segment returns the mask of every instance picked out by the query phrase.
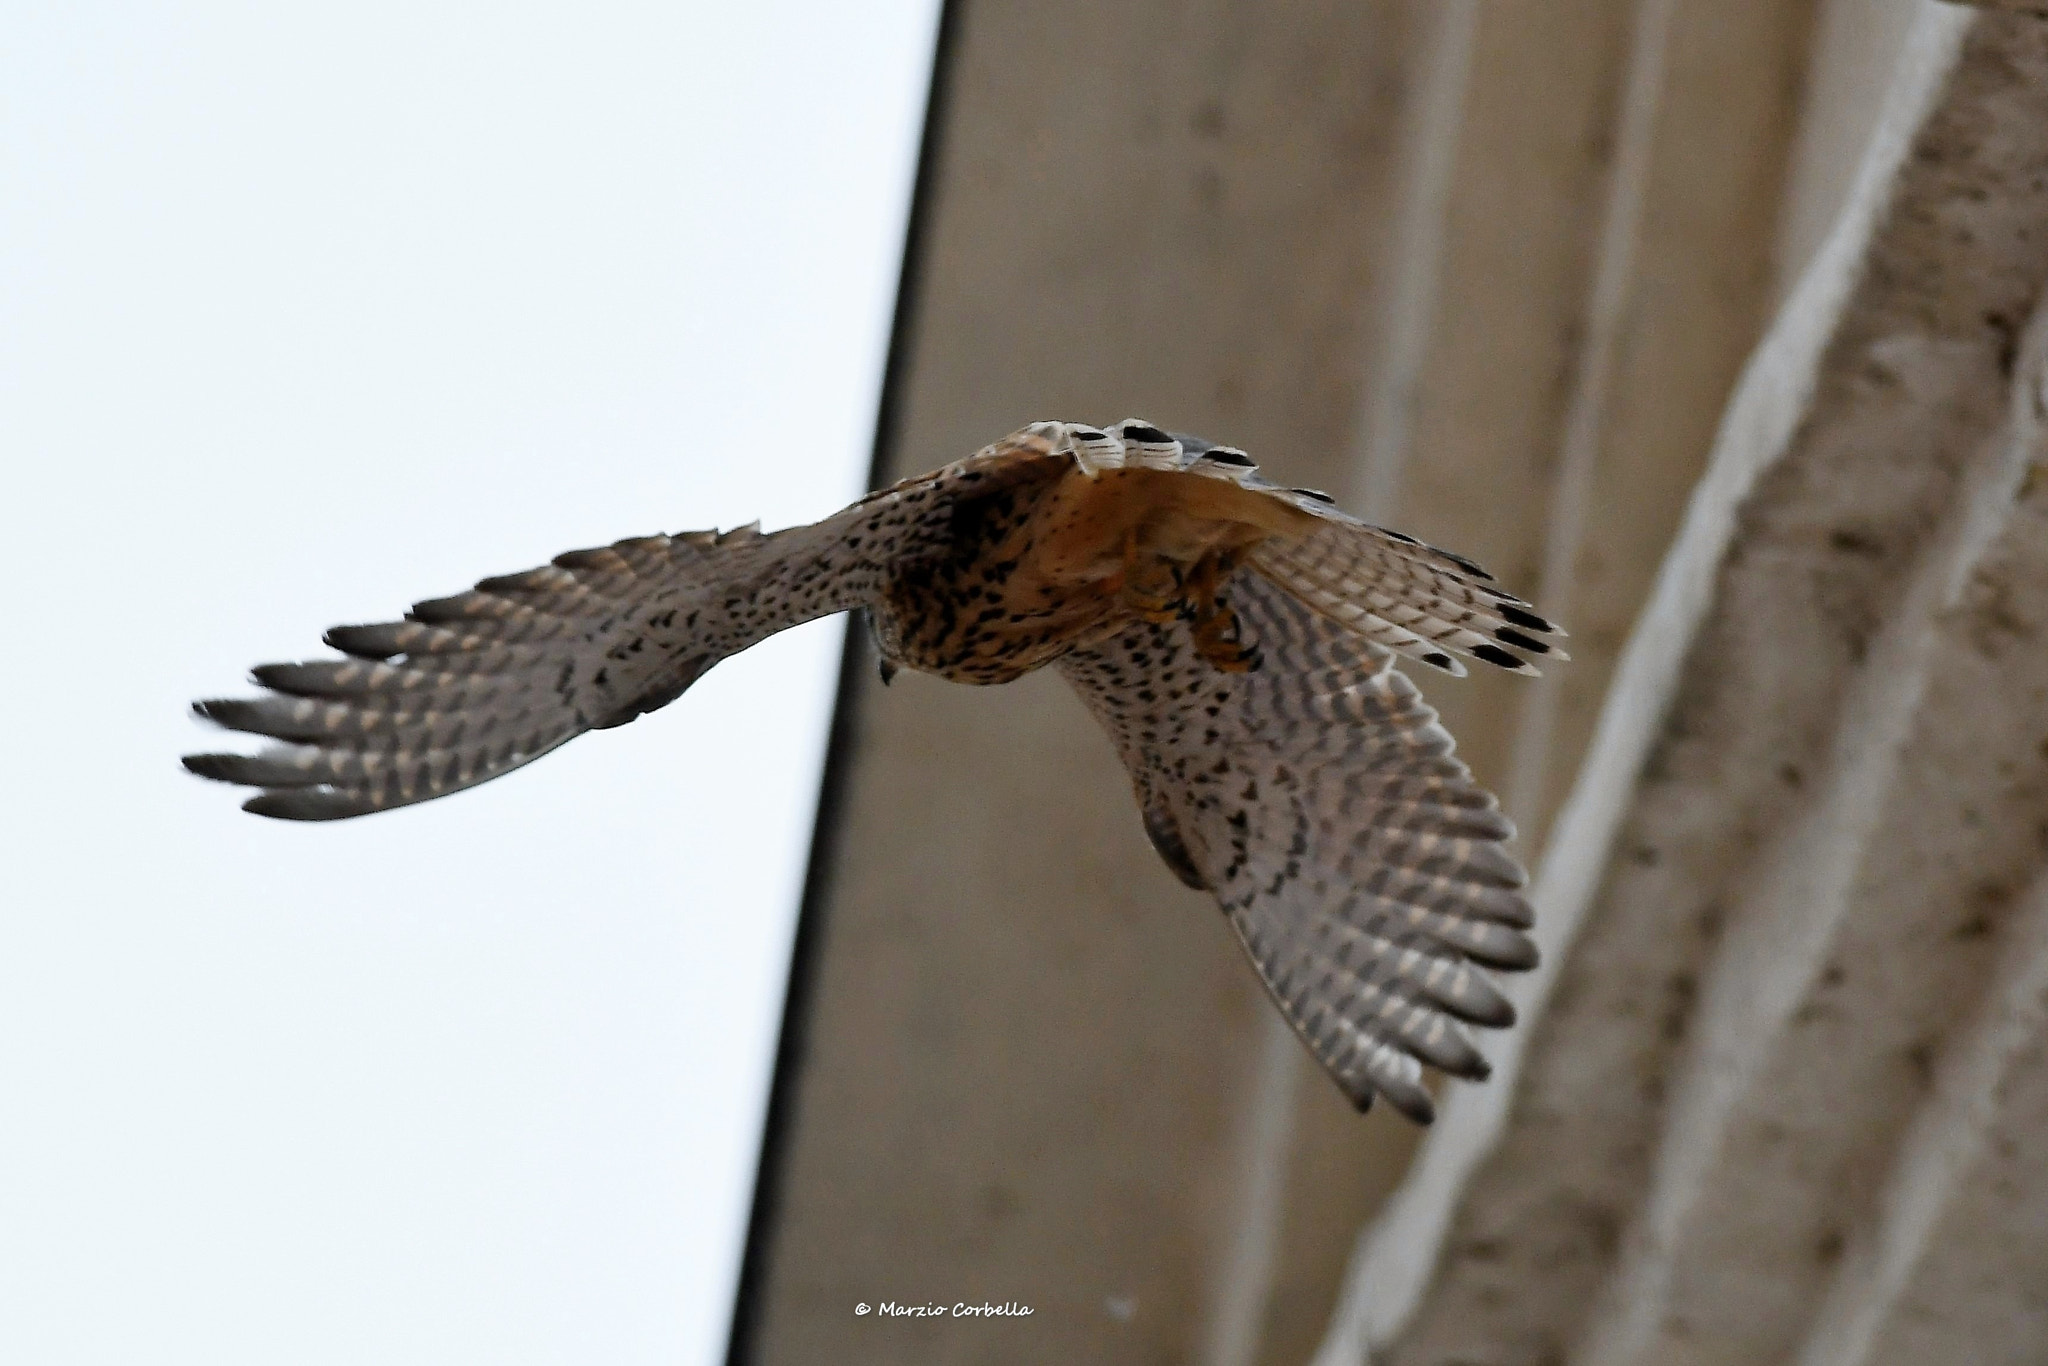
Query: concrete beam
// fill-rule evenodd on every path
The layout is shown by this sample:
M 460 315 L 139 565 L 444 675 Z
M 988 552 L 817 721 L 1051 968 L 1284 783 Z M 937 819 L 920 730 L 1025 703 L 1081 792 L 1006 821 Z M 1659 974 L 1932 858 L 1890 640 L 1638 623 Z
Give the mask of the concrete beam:
M 1402 325 L 1429 335 L 1420 372 L 1369 384 L 1370 394 L 1405 387 L 1413 409 L 1410 425 L 1369 421 L 1360 459 L 1363 489 L 1397 495 L 1372 511 L 1444 545 L 1485 546 L 1496 571 L 1571 625 L 1574 661 L 1533 687 L 1524 680 L 1479 678 L 1430 691 L 1476 772 L 1497 789 L 1534 848 L 1577 769 L 1626 633 L 1641 607 L 1710 449 L 1720 412 L 1767 319 L 1773 288 L 1773 244 L 1812 12 L 1805 5 L 1623 3 L 1560 7 L 1482 6 L 1459 75 L 1466 100 L 1431 133 L 1438 144 L 1455 143 L 1455 176 L 1420 265 L 1397 259 L 1388 274 L 1406 280 L 1433 268 L 1442 280 L 1435 317 Z M 1339 1260 L 1322 1244 L 1311 1272 L 1302 1239 L 1290 1238 L 1262 1362 L 1301 1362 L 1318 1341 Z M 1297 1202 L 1316 1201 L 1343 1174 L 1302 1163 Z M 1383 359 L 1423 349 L 1386 342 L 1376 354 Z M 1304 1121 L 1297 1142 L 1307 1151 L 1315 1129 Z
M 2043 687 L 2005 641 L 2041 619 L 2015 556 L 2040 538 L 2029 508 L 2035 390 L 2020 338 L 2048 271 L 2048 40 L 2039 24 L 1924 6 L 1849 205 L 1746 374 L 1677 543 L 1623 658 L 1590 755 L 1547 850 L 1536 894 L 1554 976 L 1530 984 L 1549 1011 L 1527 1035 L 1514 1110 L 1497 1091 L 1460 1092 L 1393 1207 L 1363 1248 L 1341 1331 L 1385 1344 L 1384 1360 L 1591 1361 L 1849 1360 L 1920 1331 L 1900 1267 L 1969 1264 L 1974 1234 L 1915 1205 L 1928 1164 L 1972 1149 L 1919 1109 L 1930 1076 L 1996 1110 L 2030 1076 L 2024 983 L 1990 970 L 2011 933 L 2012 961 L 2029 962 L 2027 919 L 2006 909 L 2042 865 Z M 1428 1284 L 1408 1272 L 1442 1240 L 1447 1256 Z M 1977 1338 L 1954 1338 L 1917 1359 L 1953 1359 Z M 1997 659 L 1996 676 L 1971 677 L 1970 652 Z M 1914 1242 L 1935 1226 L 1953 1229 L 1959 1246 Z
M 895 474 L 937 465 L 1032 417 L 1141 415 L 1234 440 L 1279 472 L 1480 560 L 1569 620 L 1575 662 L 1534 697 L 1514 679 L 1431 686 L 1464 754 L 1544 852 L 1537 887 L 1547 966 L 1517 987 L 1527 1023 L 1490 1047 L 1496 1080 L 1451 1090 L 1419 1162 L 1345 1268 L 1356 1234 L 1400 1181 L 1417 1135 L 1385 1113 L 1361 1121 L 1301 1063 L 1210 906 L 1157 867 L 1107 744 L 1054 678 L 976 691 L 907 676 L 855 699 L 847 807 L 818 933 L 806 1050 L 792 1074 L 779 1215 L 765 1239 L 753 1361 L 1184 1360 L 1219 1366 L 1305 1361 L 1337 1311 L 1319 1362 L 1348 1366 L 1373 1342 L 1394 1360 L 1896 1360 L 1992 1323 L 2013 1292 L 1985 1285 L 2032 1216 L 1996 1203 L 2026 1173 L 2008 1143 L 2042 1092 L 2028 934 L 2042 698 L 2030 672 L 2032 501 L 2009 380 L 2047 263 L 2033 141 L 2046 126 L 2031 20 L 1900 0 L 1865 8 L 1762 0 L 1566 0 L 1540 7 L 1439 0 L 1140 0 L 975 0 L 960 7 L 920 288 L 908 308 Z M 1004 1324 L 856 1319 L 855 1303 L 1022 1300 L 1039 1312 Z

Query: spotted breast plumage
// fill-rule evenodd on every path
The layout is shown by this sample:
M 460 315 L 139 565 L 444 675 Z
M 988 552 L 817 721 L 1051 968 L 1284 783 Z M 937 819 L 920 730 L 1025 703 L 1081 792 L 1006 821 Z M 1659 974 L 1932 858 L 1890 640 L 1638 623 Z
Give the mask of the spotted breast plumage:
M 1488 1070 L 1460 1023 L 1506 1027 L 1514 1011 L 1482 969 L 1526 969 L 1536 962 L 1522 869 L 1503 847 L 1513 828 L 1468 771 L 1396 657 L 1460 675 L 1465 657 L 1524 674 L 1563 634 L 1467 559 L 1342 514 L 1324 494 L 1269 483 L 1244 452 L 1130 420 L 1108 426 L 1037 422 L 957 463 L 877 492 L 820 522 L 763 535 L 757 528 L 628 539 L 414 606 L 403 621 L 333 628 L 325 639 L 343 658 L 256 668 L 263 696 L 196 704 L 212 722 L 274 740 L 258 753 L 189 755 L 192 772 L 260 789 L 244 809 L 295 821 L 353 817 L 446 795 L 516 769 L 585 731 L 620 725 L 672 701 L 717 661 L 803 621 L 850 609 L 867 613 L 885 676 L 901 666 L 968 683 L 1001 683 L 1048 664 L 1062 673 L 1107 730 L 1132 777 L 1145 832 L 1174 876 L 1217 897 L 1279 1009 L 1360 1109 L 1378 1094 L 1421 1123 L 1434 1114 L 1420 1064 L 1472 1079 Z

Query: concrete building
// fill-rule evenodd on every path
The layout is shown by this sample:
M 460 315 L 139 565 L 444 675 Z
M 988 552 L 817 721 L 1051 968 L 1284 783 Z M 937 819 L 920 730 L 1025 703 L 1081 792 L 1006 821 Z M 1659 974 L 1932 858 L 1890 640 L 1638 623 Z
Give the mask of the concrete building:
M 1514 985 L 1524 1022 L 1485 1041 L 1495 1080 L 1451 1085 L 1426 1136 L 1384 1109 L 1356 1116 L 1279 1024 L 1216 910 L 1159 866 L 1108 743 L 1055 677 L 979 691 L 906 675 L 885 691 L 852 652 L 734 1348 L 740 1362 L 1472 1363 L 2011 1362 L 2048 1360 L 2048 1167 L 2032 1149 L 2048 1114 L 2048 615 L 2048 23 L 2024 3 L 1967 8 L 1931 0 L 1132 0 L 956 0 L 948 12 L 878 457 L 885 478 L 939 465 L 1035 417 L 1147 418 L 1243 446 L 1282 477 L 1482 562 L 1572 630 L 1574 662 L 1543 679 L 1421 680 L 1471 763 L 1523 829 L 1546 964 Z M 998 1319 L 856 1315 L 882 1304 L 1019 1303 L 1033 1313 Z

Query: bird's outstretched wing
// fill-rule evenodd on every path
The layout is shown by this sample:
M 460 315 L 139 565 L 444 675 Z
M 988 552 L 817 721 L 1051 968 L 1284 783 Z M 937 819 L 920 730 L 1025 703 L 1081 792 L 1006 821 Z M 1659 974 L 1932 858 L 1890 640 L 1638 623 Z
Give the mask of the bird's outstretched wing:
M 1070 654 L 1058 666 L 1109 731 L 1133 777 L 1148 834 L 1164 860 L 1187 884 L 1215 893 L 1269 991 L 1314 1054 L 1360 1109 L 1378 1093 L 1419 1123 L 1435 1112 L 1419 1063 L 1467 1078 L 1485 1077 L 1488 1068 L 1457 1022 L 1505 1027 L 1515 1012 L 1479 968 L 1526 969 L 1536 962 L 1522 868 L 1502 849 L 1513 828 L 1452 752 L 1453 742 L 1382 643 L 1262 572 L 1257 556 L 1223 590 L 1245 636 L 1263 655 L 1253 672 L 1222 673 L 1197 656 L 1184 623 L 1137 622 L 1106 643 Z
M 530 762 L 587 730 L 616 726 L 671 702 L 715 663 L 786 628 L 873 601 L 892 567 L 946 544 L 959 511 L 974 500 L 1031 479 L 1052 477 L 1074 459 L 1049 427 L 1027 429 L 960 462 L 873 494 L 822 522 L 763 535 L 755 528 L 644 537 L 562 555 L 545 567 L 481 581 L 472 591 L 416 604 L 402 621 L 333 628 L 324 639 L 346 658 L 260 666 L 253 674 L 264 696 L 196 703 L 199 714 L 225 727 L 278 740 L 258 753 L 188 755 L 185 766 L 202 776 L 263 789 L 244 805 L 256 814 L 296 820 L 338 819 L 416 803 L 476 785 Z

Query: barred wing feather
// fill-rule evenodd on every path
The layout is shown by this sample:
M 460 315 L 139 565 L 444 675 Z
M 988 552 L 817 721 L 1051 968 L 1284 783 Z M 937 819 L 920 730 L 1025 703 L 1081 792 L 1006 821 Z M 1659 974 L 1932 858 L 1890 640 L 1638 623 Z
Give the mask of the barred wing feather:
M 1480 968 L 1524 969 L 1536 962 L 1522 870 L 1502 847 L 1513 828 L 1452 752 L 1452 742 L 1411 682 L 1390 667 L 1390 652 L 1253 570 L 1236 575 L 1225 590 L 1247 638 L 1258 643 L 1264 663 L 1252 673 L 1219 674 L 1196 656 L 1184 624 L 1137 623 L 1106 643 L 1072 653 L 1059 666 L 1111 734 L 1133 778 L 1153 843 L 1185 882 L 1213 890 L 1272 997 L 1324 1067 L 1361 1109 L 1378 1093 L 1418 1122 L 1434 1115 L 1419 1064 L 1476 1079 L 1488 1070 L 1458 1022 L 1504 1028 L 1514 1011 Z

